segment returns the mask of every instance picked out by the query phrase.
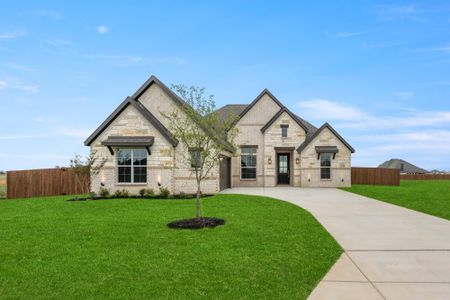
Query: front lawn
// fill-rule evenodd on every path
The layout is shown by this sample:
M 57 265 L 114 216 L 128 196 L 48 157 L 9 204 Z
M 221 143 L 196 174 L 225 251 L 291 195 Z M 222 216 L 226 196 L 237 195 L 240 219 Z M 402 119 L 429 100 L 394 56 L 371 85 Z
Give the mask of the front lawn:
M 401 180 L 400 186 L 386 186 L 364 185 L 354 185 L 350 188 L 342 188 L 344 190 L 376 199 L 408 208 L 446 219 L 450 221 L 450 180 Z
M 6 196 L 6 175 L 4 174 L 0 174 L 0 199 L 5 198 Z
M 200 299 L 305 299 L 338 258 L 342 251 L 336 242 L 310 214 L 297 206 L 265 197 L 234 195 L 218 195 L 203 200 L 204 215 L 226 219 L 226 224 L 213 229 L 191 230 L 176 230 L 167 228 L 165 224 L 176 219 L 192 217 L 194 212 L 194 200 L 161 200 L 121 199 L 75 202 L 66 202 L 67 197 L 54 197 L 0 201 L 0 294 L 2 299 L 83 299 L 90 298 L 105 299 Z

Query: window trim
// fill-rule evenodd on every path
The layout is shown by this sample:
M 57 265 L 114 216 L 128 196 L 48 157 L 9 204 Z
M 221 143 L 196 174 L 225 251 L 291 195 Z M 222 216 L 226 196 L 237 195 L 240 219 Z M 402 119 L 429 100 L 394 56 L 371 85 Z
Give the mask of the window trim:
M 199 169 L 201 167 L 202 161 L 202 157 L 201 153 L 203 149 L 201 148 L 191 148 L 187 151 L 189 151 L 191 159 L 190 160 L 190 168 L 193 169 Z M 193 157 L 192 158 L 193 153 L 197 153 L 195 152 L 199 153 L 199 165 L 197 167 L 192 163 L 194 162 Z
M 283 138 L 287 138 L 288 136 L 288 131 L 289 125 L 283 124 L 281 126 L 280 124 L 281 132 L 281 137 Z M 285 130 L 286 135 L 284 137 L 283 133 Z
M 319 177 L 320 175 L 320 180 L 327 181 L 331 180 L 331 167 L 332 153 L 320 153 L 319 166 L 320 164 L 320 172 Z M 322 155 L 325 155 L 329 157 L 329 166 L 322 166 Z M 323 178 L 322 175 L 322 169 L 328 169 L 329 171 L 329 177 L 327 178 Z
M 148 183 L 148 153 L 145 147 L 117 147 L 116 152 L 116 185 L 147 185 Z M 130 161 L 131 159 L 131 165 L 119 165 L 118 160 L 119 159 L 118 155 L 120 150 L 130 150 L 131 154 Z M 146 165 L 134 165 L 134 150 L 145 150 L 146 156 L 146 161 L 147 161 Z M 141 167 L 146 169 L 146 178 L 145 182 L 135 182 L 134 179 L 134 168 L 136 167 Z M 130 175 L 130 182 L 120 182 L 119 179 L 119 168 L 121 167 L 130 167 L 131 170 Z
M 253 181 L 257 180 L 257 153 L 258 147 L 253 145 L 244 146 L 241 146 L 240 161 L 239 160 L 240 166 L 240 180 L 249 181 Z M 242 155 L 243 157 L 242 149 L 246 149 L 244 148 L 253 148 L 255 149 L 255 153 L 248 154 L 244 154 L 244 155 L 251 156 L 255 156 L 255 166 L 247 166 L 243 167 L 242 164 Z M 250 169 L 255 169 L 255 178 L 243 178 L 242 175 L 243 172 L 242 171 L 243 168 Z

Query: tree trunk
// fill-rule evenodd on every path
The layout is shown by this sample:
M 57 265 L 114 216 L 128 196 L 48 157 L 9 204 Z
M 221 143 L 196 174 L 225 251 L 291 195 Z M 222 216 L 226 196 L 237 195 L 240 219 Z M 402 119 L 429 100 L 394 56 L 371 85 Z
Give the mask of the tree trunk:
M 201 205 L 200 198 L 201 194 L 200 187 L 200 182 L 197 182 L 197 186 L 196 201 L 196 218 L 199 219 L 200 219 L 201 215 Z

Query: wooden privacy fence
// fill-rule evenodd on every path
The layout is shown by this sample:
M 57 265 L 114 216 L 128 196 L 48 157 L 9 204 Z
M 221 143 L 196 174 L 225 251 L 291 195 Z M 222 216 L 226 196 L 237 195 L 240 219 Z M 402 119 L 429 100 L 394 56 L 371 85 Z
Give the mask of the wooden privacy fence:
M 450 180 L 450 174 L 401 174 L 400 177 L 401 179 L 412 180 Z
M 7 198 L 11 199 L 16 198 L 22 198 L 48 196 L 65 195 L 89 193 L 88 188 L 83 187 L 82 181 L 74 171 L 73 169 L 67 168 L 56 168 L 52 169 L 38 169 L 32 170 L 10 171 L 7 172 Z
M 398 186 L 400 183 L 400 176 L 399 169 L 383 168 L 371 168 L 355 167 L 351 167 L 351 180 L 352 184 L 382 185 L 393 185 Z

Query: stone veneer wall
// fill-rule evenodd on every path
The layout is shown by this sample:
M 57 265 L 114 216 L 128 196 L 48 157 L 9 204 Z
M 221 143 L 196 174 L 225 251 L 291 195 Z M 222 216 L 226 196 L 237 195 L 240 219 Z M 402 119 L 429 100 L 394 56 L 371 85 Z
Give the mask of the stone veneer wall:
M 237 122 L 236 127 L 238 128 L 239 132 L 235 142 L 238 146 L 245 145 L 255 145 L 258 147 L 257 152 L 257 180 L 240 180 L 240 149 L 238 149 L 237 154 L 231 161 L 232 166 L 231 171 L 231 183 L 232 187 L 247 186 L 264 186 L 264 136 L 260 130 L 280 109 L 279 105 L 272 100 L 271 97 L 266 94 L 262 96 L 262 97 L 244 117 Z
M 136 193 L 143 188 L 151 188 L 156 191 L 160 190 L 157 183 L 159 182 L 164 186 L 172 190 L 173 188 L 172 176 L 173 170 L 173 148 L 157 130 L 133 107 L 129 105 L 110 125 L 107 129 L 105 129 L 102 133 L 91 145 L 91 151 L 95 151 L 97 156 L 102 159 L 106 159 L 106 163 L 97 177 L 92 178 L 91 190 L 95 192 L 99 191 L 101 183 L 112 192 L 118 189 L 124 188 L 128 190 L 132 193 Z M 155 137 L 154 143 L 151 149 L 151 154 L 147 158 L 147 184 L 130 184 L 117 182 L 117 166 L 116 151 L 112 156 L 107 148 L 100 143 L 110 136 L 123 136 L 121 135 L 130 136 L 149 135 Z
M 296 159 L 301 157 L 300 156 L 295 149 L 305 140 L 305 130 L 296 123 L 287 113 L 283 113 L 266 131 L 264 134 L 264 170 L 265 186 L 277 186 L 276 170 L 277 166 L 276 159 L 276 152 L 275 147 L 293 147 L 295 150 L 287 151 L 277 151 L 279 152 L 290 153 L 290 184 L 294 186 L 300 186 L 300 164 L 296 164 Z M 285 139 L 281 135 L 281 125 L 288 125 L 288 135 Z M 270 157 L 272 164 L 268 163 Z
M 157 85 L 153 83 L 138 99 L 166 128 L 170 128 L 169 120 L 168 120 L 162 116 L 161 112 L 169 113 L 178 109 L 177 104 Z M 174 161 L 175 167 L 173 170 L 173 178 L 174 182 L 173 189 L 173 193 L 177 194 L 181 192 L 190 193 L 196 192 L 196 184 L 195 175 L 190 171 L 190 166 L 183 162 L 184 154 L 183 156 L 184 151 L 188 151 L 180 143 L 175 149 L 175 157 Z M 208 178 L 204 179 L 201 186 L 202 192 L 207 193 L 215 193 L 219 191 L 219 163 L 217 167 L 213 168 Z
M 346 187 L 351 186 L 351 152 L 327 127 L 301 152 L 301 186 L 306 187 Z M 317 157 L 317 154 L 315 150 L 315 146 L 337 146 L 339 152 L 336 154 L 335 159 L 331 159 L 331 180 L 324 180 L 320 179 L 320 161 Z
M 92 178 L 91 191 L 98 192 L 102 182 L 112 193 L 116 190 L 124 188 L 136 195 L 141 188 L 152 188 L 155 192 L 159 191 L 158 181 L 163 186 L 168 188 L 173 194 L 177 194 L 181 192 L 190 193 L 196 193 L 196 183 L 195 178 L 191 171 L 189 166 L 182 162 L 183 157 L 182 152 L 186 150 L 181 143 L 175 148 L 132 106 L 128 106 L 102 133 L 91 145 L 91 151 L 96 151 L 97 156 L 108 159 L 97 177 Z M 151 147 L 151 154 L 147 159 L 147 184 L 130 184 L 117 182 L 117 165 L 116 152 L 113 157 L 107 148 L 100 143 L 109 136 L 122 136 L 120 135 L 131 136 L 148 135 L 156 137 L 154 143 Z M 170 111 L 176 107 L 172 100 L 157 85 L 152 85 L 139 99 L 167 128 L 169 125 L 165 119 L 161 116 L 160 111 Z M 210 176 L 202 182 L 201 190 L 205 193 L 216 193 L 219 189 L 219 185 L 218 166 L 212 170 Z

